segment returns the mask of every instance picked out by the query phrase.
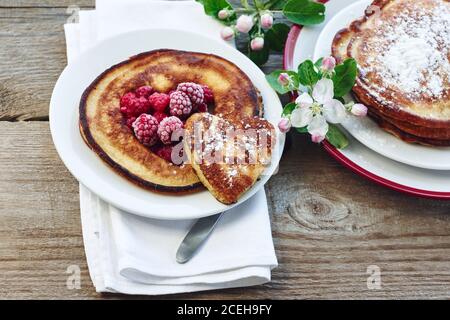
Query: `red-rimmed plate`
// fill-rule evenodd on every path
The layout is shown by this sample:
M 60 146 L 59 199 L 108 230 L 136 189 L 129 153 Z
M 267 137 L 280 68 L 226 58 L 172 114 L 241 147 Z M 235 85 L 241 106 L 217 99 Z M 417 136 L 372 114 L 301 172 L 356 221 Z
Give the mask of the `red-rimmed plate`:
M 373 151 L 365 146 L 349 135 L 350 146 L 342 150 L 338 150 L 327 142 L 323 143 L 325 150 L 344 165 L 360 175 L 383 186 L 412 195 L 438 199 L 443 199 L 450 200 L 450 171 L 422 169 L 404 164 L 387 158 Z M 324 26 L 338 13 L 343 9 L 355 2 L 355 0 L 330 0 L 325 2 L 327 7 L 326 14 L 326 19 L 324 23 L 318 26 L 308 27 L 293 26 L 290 32 L 286 43 L 284 55 L 284 68 L 294 70 L 301 61 L 313 58 L 315 44 Z

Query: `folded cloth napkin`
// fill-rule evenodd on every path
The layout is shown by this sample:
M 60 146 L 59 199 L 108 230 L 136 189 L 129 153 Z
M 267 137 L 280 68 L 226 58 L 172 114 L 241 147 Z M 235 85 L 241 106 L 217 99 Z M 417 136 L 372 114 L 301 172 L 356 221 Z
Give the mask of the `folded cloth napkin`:
M 257 285 L 270 281 L 271 269 L 278 265 L 273 246 L 266 198 L 263 190 L 241 205 L 227 212 L 219 222 L 215 230 L 196 256 L 185 265 L 176 264 L 175 255 L 178 246 L 194 221 L 163 221 L 144 218 L 121 211 L 104 202 L 80 183 L 80 205 L 83 235 L 87 261 L 91 278 L 98 292 L 117 292 L 129 294 L 140 294 L 155 295 Z M 122 32 L 138 29 L 159 28 L 178 28 L 217 37 L 221 26 L 215 21 L 204 14 L 202 6 L 193 1 L 109 0 L 96 0 L 96 10 L 80 11 L 79 24 L 65 24 L 68 59 L 69 63 L 87 48 L 93 45 L 98 41 Z

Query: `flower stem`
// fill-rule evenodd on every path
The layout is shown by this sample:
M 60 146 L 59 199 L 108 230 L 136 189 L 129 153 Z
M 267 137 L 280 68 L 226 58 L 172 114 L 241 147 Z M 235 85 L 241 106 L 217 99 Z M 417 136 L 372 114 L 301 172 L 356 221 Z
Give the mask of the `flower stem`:
M 243 14 L 248 13 L 252 13 L 256 12 L 256 10 L 252 8 L 251 9 L 241 8 L 236 8 L 233 10 L 237 13 L 241 13 Z

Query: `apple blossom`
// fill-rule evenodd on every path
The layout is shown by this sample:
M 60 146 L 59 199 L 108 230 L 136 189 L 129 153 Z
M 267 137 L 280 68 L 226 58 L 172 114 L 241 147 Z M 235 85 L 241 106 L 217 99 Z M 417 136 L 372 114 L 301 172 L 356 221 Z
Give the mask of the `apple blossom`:
M 281 73 L 280 74 L 277 80 L 280 85 L 283 86 L 287 86 L 291 84 L 292 82 L 292 80 L 288 73 Z
M 235 31 L 230 27 L 224 27 L 221 31 L 221 35 L 222 39 L 227 41 L 233 39 L 235 35 Z
M 336 66 L 336 61 L 334 57 L 330 56 L 325 58 L 322 61 L 322 70 L 328 72 L 330 72 L 334 70 Z
M 363 117 L 367 115 L 368 110 L 366 106 L 362 104 L 354 104 L 351 108 L 351 113 L 354 115 L 359 117 Z
M 237 20 L 236 25 L 236 29 L 240 32 L 244 33 L 248 33 L 252 28 L 254 24 L 253 22 L 253 18 L 251 16 L 247 15 L 241 15 Z
M 282 118 L 278 124 L 278 129 L 279 127 L 280 132 L 285 133 L 286 133 L 290 130 L 291 126 L 290 120 L 286 118 Z
M 269 12 L 265 12 L 267 13 L 262 14 L 260 19 L 262 28 L 267 29 L 271 28 L 273 24 L 273 17 L 271 13 Z
M 250 46 L 253 51 L 258 51 L 262 49 L 263 49 L 264 45 L 264 38 L 260 37 L 255 37 L 257 38 L 252 39 L 250 45 Z
M 223 9 L 218 12 L 218 18 L 222 20 L 224 20 L 228 18 L 232 15 L 232 11 L 227 9 Z
M 293 111 L 291 115 L 291 125 L 297 128 L 302 128 L 306 127 L 308 132 L 310 133 L 314 142 L 322 142 L 328 131 L 329 127 L 328 123 L 340 123 L 345 119 L 346 113 L 345 107 L 339 100 L 333 99 L 334 93 L 334 85 L 332 80 L 324 78 L 317 82 L 312 91 L 312 96 L 306 92 L 300 95 L 296 100 L 297 107 Z

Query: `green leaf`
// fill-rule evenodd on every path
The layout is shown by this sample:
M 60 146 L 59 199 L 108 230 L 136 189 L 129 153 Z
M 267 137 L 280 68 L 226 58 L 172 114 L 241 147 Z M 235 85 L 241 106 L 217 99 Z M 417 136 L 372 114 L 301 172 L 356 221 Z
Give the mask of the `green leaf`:
M 288 103 L 283 109 L 282 116 L 284 117 L 289 116 L 296 107 L 297 106 L 296 103 L 292 102 L 290 103 Z
M 324 58 L 321 58 L 314 63 L 314 64 L 316 68 L 320 70 L 321 66 L 322 66 L 322 62 Z
M 343 149 L 348 146 L 349 142 L 345 135 L 342 132 L 337 126 L 333 124 L 329 124 L 329 128 L 328 132 L 326 136 L 327 140 L 334 146 L 339 149 Z
M 325 7 L 322 3 L 318 3 L 314 1 L 310 0 L 289 0 L 283 8 L 283 13 L 287 19 L 289 19 L 291 22 L 303 25 L 310 25 L 319 24 L 323 22 L 325 18 Z
M 264 4 L 264 8 L 266 9 L 277 10 L 281 10 L 287 2 L 289 0 L 269 0 Z
M 275 24 L 266 32 L 265 39 L 268 42 L 269 48 L 275 51 L 282 52 L 284 48 L 288 34 L 290 30 L 289 26 L 283 23 L 278 23 L 276 24 Z
M 307 127 L 306 125 L 305 127 L 301 128 L 294 128 L 300 133 L 307 133 L 308 132 Z
M 351 58 L 346 60 L 335 68 L 335 74 L 332 79 L 334 84 L 334 91 L 335 97 L 342 97 L 349 93 L 355 84 L 357 73 L 357 62 Z
M 293 81 L 293 85 L 296 89 L 297 88 L 299 83 L 298 82 L 297 73 L 290 71 L 281 70 L 277 70 L 265 76 L 267 77 L 266 78 L 271 87 L 280 94 L 284 94 L 289 92 L 294 88 L 288 88 L 284 86 L 281 86 L 278 82 L 278 78 L 281 73 L 286 73 L 292 77 Z
M 268 61 L 269 57 L 269 47 L 266 41 L 265 40 L 264 46 L 261 50 L 255 51 L 251 50 L 250 45 L 250 41 L 248 44 L 248 56 L 253 62 L 259 66 L 260 66 L 264 64 Z
M 335 99 L 336 99 L 341 102 L 341 103 L 345 105 L 346 103 L 344 98 L 342 97 L 335 97 Z
M 202 4 L 204 8 L 204 12 L 208 15 L 213 17 L 222 22 L 225 22 L 219 19 L 218 18 L 218 12 L 223 9 L 233 9 L 233 8 L 230 3 L 226 0 L 195 0 L 198 2 Z M 232 17 L 228 18 L 228 20 L 236 18 L 234 14 Z
M 306 60 L 298 66 L 298 77 L 299 83 L 305 86 L 312 86 L 316 84 L 319 80 L 320 79 L 320 75 L 316 72 L 313 62 L 310 60 Z
M 265 9 L 264 8 L 264 4 L 263 6 L 262 0 L 253 0 L 254 6 L 259 10 Z

